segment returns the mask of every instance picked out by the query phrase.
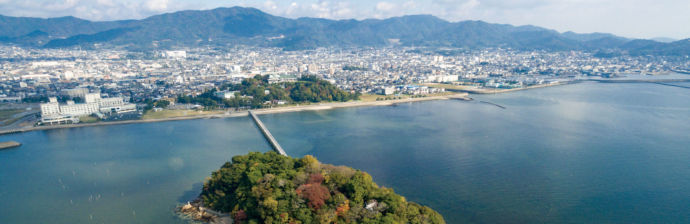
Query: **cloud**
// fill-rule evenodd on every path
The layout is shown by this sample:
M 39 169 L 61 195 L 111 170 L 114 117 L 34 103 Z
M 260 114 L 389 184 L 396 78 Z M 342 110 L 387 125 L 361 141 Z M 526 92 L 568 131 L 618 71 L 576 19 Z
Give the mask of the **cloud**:
M 395 4 L 388 2 L 382 1 L 384 2 L 381 2 L 377 3 L 375 9 L 379 11 L 389 11 L 393 10 L 397 8 Z
M 273 1 L 270 0 L 265 2 L 264 3 L 263 5 L 265 9 L 276 10 L 278 8 L 277 4 Z
M 65 0 L 61 2 L 60 1 L 54 2 L 50 2 L 46 4 L 45 5 L 44 7 L 49 9 L 58 11 L 61 10 L 65 10 L 76 7 L 79 2 L 79 0 Z
M 151 11 L 157 12 L 161 12 L 167 10 L 168 8 L 169 0 L 148 0 L 145 4 L 146 8 Z
M 476 12 L 476 8 L 481 4 L 478 0 L 466 0 L 462 1 L 450 0 L 433 0 L 431 5 L 433 9 L 439 10 L 437 14 L 439 16 L 447 19 L 456 21 L 461 20 L 472 19 L 468 17 L 470 17 Z
M 114 2 L 111 1 L 113 0 L 97 0 L 97 4 L 104 5 L 102 6 L 112 7 L 116 6 Z
M 0 14 L 11 16 L 38 17 L 49 17 L 72 16 L 92 20 L 109 20 L 132 19 L 139 19 L 159 13 L 186 9 L 190 5 L 185 3 L 176 2 L 172 4 L 174 0 L 147 0 L 143 1 L 139 0 L 56 0 L 0 0 Z
M 400 5 L 385 1 L 384 1 L 377 3 L 374 9 L 374 13 L 372 17 L 381 19 L 395 16 L 399 16 L 403 11 Z
M 248 7 L 255 7 L 274 15 L 283 16 L 292 18 L 305 17 L 310 17 L 336 19 L 343 19 L 358 18 L 364 14 L 359 14 L 356 5 L 346 1 L 332 0 L 302 1 L 276 1 L 268 0 L 254 3 L 243 1 L 231 1 L 232 3 L 237 2 L 237 5 Z

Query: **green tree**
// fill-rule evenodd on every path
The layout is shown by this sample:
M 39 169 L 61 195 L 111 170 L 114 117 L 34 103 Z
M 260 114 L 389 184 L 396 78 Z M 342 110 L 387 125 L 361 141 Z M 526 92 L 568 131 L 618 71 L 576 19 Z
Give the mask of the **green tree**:
M 155 106 L 161 108 L 167 108 L 171 103 L 169 101 L 165 100 L 158 100 L 157 102 L 156 100 Z
M 401 223 L 445 223 L 441 215 L 429 208 L 405 201 L 403 197 L 394 193 L 392 189 L 378 187 L 372 180 L 371 176 L 363 172 L 346 167 L 321 164 L 312 155 L 298 159 L 282 156 L 274 152 L 261 153 L 253 152 L 246 155 L 233 157 L 231 161 L 226 163 L 218 170 L 213 172 L 209 180 L 205 182 L 202 192 L 200 196 L 206 206 L 222 212 L 229 212 L 237 223 Z M 370 201 L 378 202 L 374 209 L 365 209 L 366 203 Z

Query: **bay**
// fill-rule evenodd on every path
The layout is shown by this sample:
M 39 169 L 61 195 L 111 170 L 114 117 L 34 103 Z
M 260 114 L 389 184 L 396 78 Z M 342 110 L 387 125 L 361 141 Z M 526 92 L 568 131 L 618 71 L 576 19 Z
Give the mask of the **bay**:
M 409 200 L 427 205 L 440 212 L 449 223 L 687 223 L 690 219 L 690 116 L 690 89 L 648 83 L 622 84 L 581 83 L 570 85 L 493 95 L 473 95 L 474 101 L 434 101 L 383 107 L 368 107 L 263 115 L 259 116 L 290 156 L 314 155 L 324 163 L 350 166 L 370 173 L 380 185 L 393 188 Z M 174 207 L 198 195 L 203 180 L 233 156 L 253 151 L 266 151 L 270 148 L 250 119 L 244 118 L 197 120 L 53 130 L 0 136 L 0 141 L 13 140 L 24 143 L 22 147 L 0 152 L 0 223 L 184 223 L 171 212 Z
M 295 156 L 314 155 L 323 162 L 354 167 L 369 172 L 380 185 L 393 188 L 408 199 L 431 207 L 442 213 L 449 223 L 685 223 L 690 221 L 690 121 L 690 93 L 688 89 L 650 84 L 614 84 L 583 83 L 571 85 L 494 95 L 478 95 L 473 102 L 443 101 L 404 104 L 393 107 L 363 108 L 284 114 L 265 115 L 261 118 L 288 153 Z M 503 105 L 505 109 L 480 101 Z

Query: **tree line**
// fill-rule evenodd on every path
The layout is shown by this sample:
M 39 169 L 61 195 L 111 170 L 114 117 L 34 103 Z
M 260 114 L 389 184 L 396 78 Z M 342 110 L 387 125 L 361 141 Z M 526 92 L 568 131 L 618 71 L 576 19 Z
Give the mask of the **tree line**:
M 281 101 L 288 104 L 312 102 L 328 102 L 333 101 L 344 102 L 359 99 L 360 93 L 351 94 L 338 88 L 330 83 L 315 76 L 304 76 L 300 78 L 295 82 L 275 83 L 271 84 L 268 80 L 269 76 L 264 76 L 258 75 L 252 78 L 248 78 L 237 84 L 226 84 L 217 88 L 213 88 L 197 96 L 183 95 L 178 96 L 177 102 L 182 103 L 192 103 L 202 105 L 210 109 L 223 107 L 238 108 L 262 108 Z M 216 96 L 217 91 L 234 91 L 234 97 L 226 99 Z
M 282 156 L 274 152 L 261 153 L 253 152 L 246 155 L 233 157 L 231 162 L 227 162 L 217 171 L 213 172 L 211 178 L 205 182 L 200 198 L 205 205 L 215 210 L 231 214 L 236 223 L 301 223 L 305 224 L 316 223 L 446 223 L 440 214 L 428 207 L 409 202 L 389 188 L 383 188 L 376 185 L 369 174 L 347 167 L 322 164 L 313 156 L 306 156 L 300 159 Z

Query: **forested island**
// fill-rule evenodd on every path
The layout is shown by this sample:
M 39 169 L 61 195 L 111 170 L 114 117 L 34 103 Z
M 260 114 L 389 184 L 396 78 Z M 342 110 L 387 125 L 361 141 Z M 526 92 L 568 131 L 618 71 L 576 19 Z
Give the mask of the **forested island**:
M 359 99 L 359 93 L 354 94 L 341 90 L 327 81 L 314 76 L 302 76 L 295 82 L 269 83 L 269 76 L 256 75 L 255 77 L 246 79 L 238 84 L 227 84 L 220 87 L 209 90 L 200 95 L 196 96 L 182 95 L 177 98 L 177 103 L 193 103 L 202 105 L 209 109 L 215 109 L 220 107 L 237 108 L 245 107 L 248 108 L 262 108 L 269 105 L 278 104 L 329 102 L 333 101 L 344 102 Z M 233 95 L 226 97 L 219 97 L 216 93 L 220 91 L 225 91 Z
M 377 186 L 370 175 L 364 172 L 347 167 L 322 164 L 315 158 L 308 155 L 300 159 L 282 156 L 274 152 L 261 153 L 253 152 L 246 155 L 233 157 L 231 162 L 226 163 L 207 180 L 200 195 L 199 205 L 220 212 L 229 214 L 235 223 L 363 223 L 445 223 L 443 217 L 431 208 L 407 201 L 391 189 Z M 190 210 L 191 206 L 187 205 L 182 210 Z M 214 218 L 207 217 L 204 221 L 210 221 Z

